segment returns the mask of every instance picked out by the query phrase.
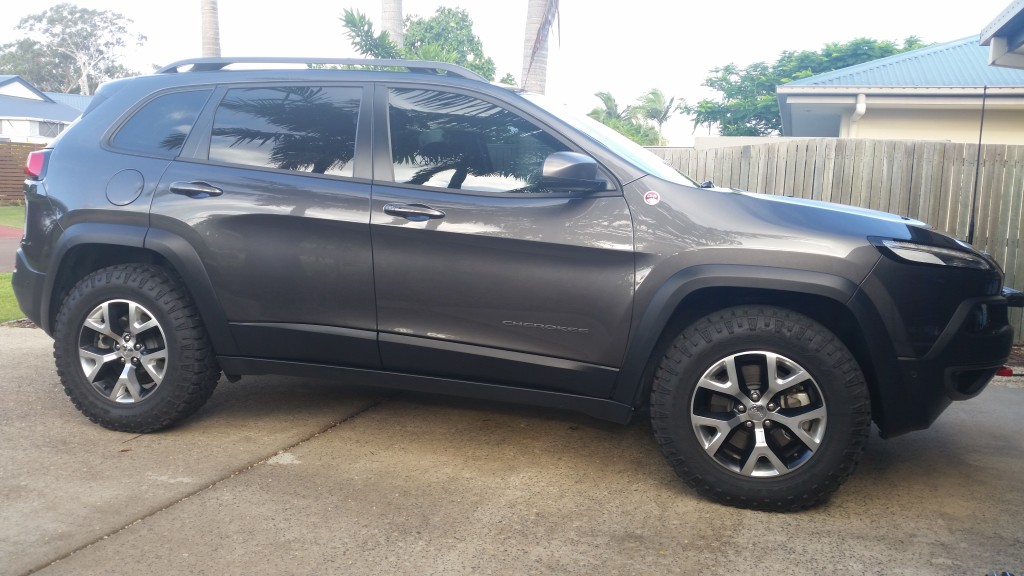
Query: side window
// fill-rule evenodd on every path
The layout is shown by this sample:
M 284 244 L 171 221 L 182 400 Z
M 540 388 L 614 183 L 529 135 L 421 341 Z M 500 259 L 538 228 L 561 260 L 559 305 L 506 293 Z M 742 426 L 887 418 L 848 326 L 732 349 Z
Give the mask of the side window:
M 389 118 L 392 156 L 396 182 L 453 189 L 492 192 L 545 192 L 538 186 L 544 161 L 550 153 L 569 149 L 554 137 L 517 114 L 485 101 L 467 95 L 419 89 L 392 88 L 389 95 Z
M 358 88 L 297 86 L 229 90 L 220 104 L 215 115 L 209 153 L 210 161 L 340 176 L 353 176 L 352 162 L 355 152 L 356 128 L 362 91 Z
M 165 94 L 154 99 L 142 107 L 119 129 L 112 142 L 114 147 L 149 155 L 171 158 L 177 156 L 210 94 L 211 90 L 197 90 Z

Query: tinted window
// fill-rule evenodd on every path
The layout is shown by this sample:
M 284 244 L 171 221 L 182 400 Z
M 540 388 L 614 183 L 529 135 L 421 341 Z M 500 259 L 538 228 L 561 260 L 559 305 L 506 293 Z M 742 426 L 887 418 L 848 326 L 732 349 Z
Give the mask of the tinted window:
M 351 176 L 361 89 L 352 88 L 300 86 L 290 87 L 229 90 L 216 112 L 209 154 L 210 160 L 237 164 L 332 175 Z
M 210 94 L 209 90 L 177 92 L 159 96 L 145 105 L 132 116 L 120 129 L 113 140 L 113 146 L 154 156 L 173 157 L 177 155 Z
M 521 116 L 488 102 L 466 95 L 418 89 L 391 89 L 389 103 L 392 156 L 396 182 L 455 189 L 495 192 L 544 192 L 538 185 L 544 160 L 552 152 L 568 150 L 562 143 Z

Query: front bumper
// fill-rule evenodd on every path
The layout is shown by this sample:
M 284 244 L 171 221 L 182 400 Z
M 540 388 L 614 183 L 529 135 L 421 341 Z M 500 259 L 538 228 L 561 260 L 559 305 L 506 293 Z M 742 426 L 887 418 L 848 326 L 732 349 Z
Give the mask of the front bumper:
M 997 371 L 1008 359 L 1014 335 L 1008 316 L 1008 299 L 1002 296 L 966 300 L 959 306 L 935 343 L 926 355 L 920 358 L 900 358 L 899 363 L 907 400 L 902 417 L 890 419 L 885 435 L 890 436 L 928 427 L 951 402 L 975 397 L 985 388 Z

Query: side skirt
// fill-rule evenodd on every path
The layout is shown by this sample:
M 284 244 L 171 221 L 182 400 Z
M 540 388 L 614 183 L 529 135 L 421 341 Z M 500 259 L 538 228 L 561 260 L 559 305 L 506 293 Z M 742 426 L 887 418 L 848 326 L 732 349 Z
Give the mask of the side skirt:
M 575 411 L 600 419 L 625 424 L 629 422 L 634 411 L 631 406 L 610 400 L 563 393 L 443 378 L 316 364 L 225 356 L 217 356 L 223 372 L 233 375 L 253 375 L 272 374 L 340 380 L 348 384 L 391 388 L 449 395 L 486 400 L 499 401 Z

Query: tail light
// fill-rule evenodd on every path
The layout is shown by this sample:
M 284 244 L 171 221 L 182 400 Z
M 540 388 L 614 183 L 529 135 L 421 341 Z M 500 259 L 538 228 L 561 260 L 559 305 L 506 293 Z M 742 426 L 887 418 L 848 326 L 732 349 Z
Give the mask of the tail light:
M 46 149 L 30 152 L 27 158 L 24 171 L 28 179 L 38 180 L 41 179 L 45 172 L 50 151 Z

